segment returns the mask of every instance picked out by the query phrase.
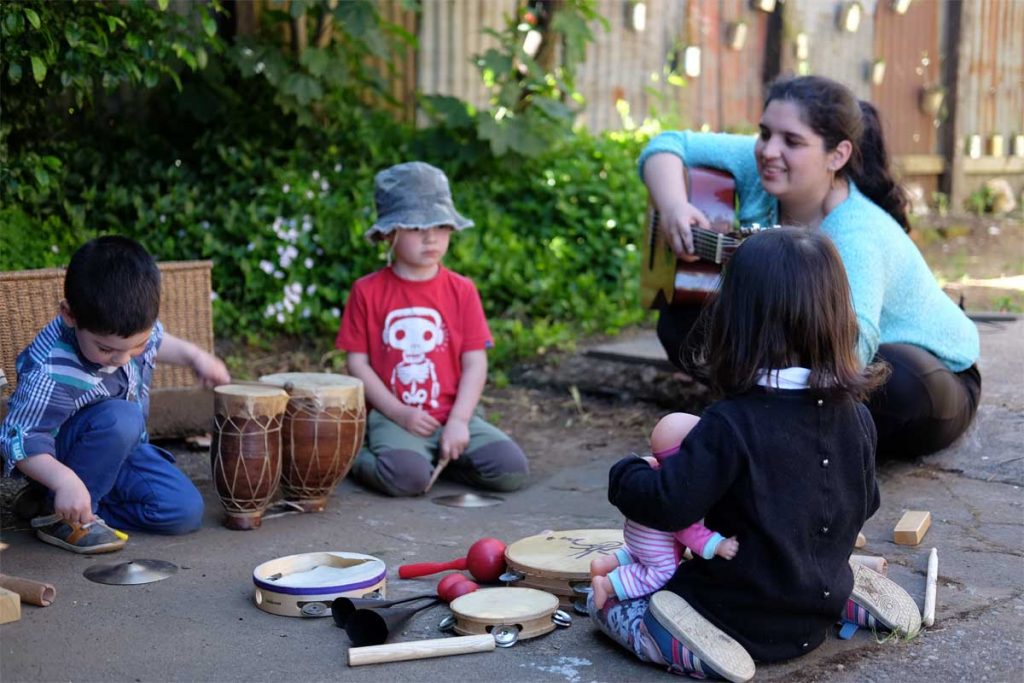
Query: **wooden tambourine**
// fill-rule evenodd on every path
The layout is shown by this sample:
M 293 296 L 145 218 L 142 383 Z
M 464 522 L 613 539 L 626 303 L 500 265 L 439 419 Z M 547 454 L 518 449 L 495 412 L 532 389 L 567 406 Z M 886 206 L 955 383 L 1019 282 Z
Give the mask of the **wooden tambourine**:
M 550 632 L 559 626 L 564 627 L 571 625 L 571 616 L 560 610 L 558 598 L 549 593 L 531 588 L 511 587 L 483 588 L 457 598 L 450 603 L 452 614 L 440 623 L 440 630 L 452 630 L 461 635 L 492 634 L 498 647 L 509 647 L 519 640 L 537 637 Z
M 514 542 L 506 548 L 505 557 L 509 571 L 499 578 L 505 582 L 548 592 L 556 596 L 562 608 L 571 608 L 585 612 L 585 603 L 590 584 L 590 562 L 596 558 L 613 554 L 624 545 L 622 529 L 575 529 L 562 531 L 550 531 Z
M 266 562 L 256 567 L 253 572 L 253 582 L 256 586 L 254 600 L 259 608 L 272 614 L 296 617 L 321 617 L 331 615 L 331 603 L 337 597 L 362 597 L 377 593 L 384 597 L 386 588 L 386 567 L 384 562 L 374 556 L 340 551 L 336 552 L 317 552 L 287 556 Z

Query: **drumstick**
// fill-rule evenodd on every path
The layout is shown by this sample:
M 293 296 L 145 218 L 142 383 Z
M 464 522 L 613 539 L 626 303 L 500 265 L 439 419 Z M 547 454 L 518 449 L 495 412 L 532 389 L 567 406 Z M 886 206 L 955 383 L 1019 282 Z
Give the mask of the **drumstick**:
M 472 653 L 490 651 L 494 650 L 496 645 L 493 635 L 489 634 L 463 636 L 350 648 L 348 652 L 348 666 L 357 666 L 371 664 L 412 660 Z
M 423 492 L 424 494 L 430 491 L 430 490 L 444 469 L 450 461 L 449 457 L 442 455 L 434 469 L 428 482 Z
M 928 566 L 925 598 L 922 622 L 926 627 L 930 627 L 934 624 L 935 611 L 938 563 L 937 556 L 937 549 L 933 547 L 930 552 Z

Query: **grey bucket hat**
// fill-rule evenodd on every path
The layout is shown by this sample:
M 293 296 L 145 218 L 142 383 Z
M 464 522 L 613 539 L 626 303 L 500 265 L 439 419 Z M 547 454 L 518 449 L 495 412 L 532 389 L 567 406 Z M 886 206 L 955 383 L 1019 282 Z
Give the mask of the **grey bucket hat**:
M 462 230 L 473 226 L 474 222 L 459 214 L 454 207 L 447 178 L 441 170 L 429 164 L 417 161 L 398 164 L 379 172 L 375 177 L 375 202 L 377 210 L 377 220 L 366 234 L 367 240 L 377 241 L 397 229 L 425 229 L 450 225 L 456 230 Z

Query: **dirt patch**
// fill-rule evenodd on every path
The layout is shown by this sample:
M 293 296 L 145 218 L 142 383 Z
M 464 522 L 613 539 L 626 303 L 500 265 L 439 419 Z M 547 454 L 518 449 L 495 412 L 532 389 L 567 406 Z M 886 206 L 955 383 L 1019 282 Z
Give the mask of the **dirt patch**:
M 1006 311 L 1016 313 L 1024 312 L 1024 286 L 1021 282 L 1024 271 L 1024 223 L 1019 216 L 1003 217 L 962 215 L 953 217 L 928 217 L 927 224 L 916 226 L 911 234 L 932 270 L 948 294 L 959 302 L 962 295 L 965 309 L 969 311 Z

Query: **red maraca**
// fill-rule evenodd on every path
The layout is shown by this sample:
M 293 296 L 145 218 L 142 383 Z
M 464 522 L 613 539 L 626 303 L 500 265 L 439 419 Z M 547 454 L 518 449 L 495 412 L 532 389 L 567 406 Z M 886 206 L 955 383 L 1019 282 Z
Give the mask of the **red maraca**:
M 460 596 L 474 591 L 479 588 L 478 584 L 470 580 L 464 574 L 451 574 L 441 579 L 438 585 L 437 594 L 444 602 L 450 602 Z
M 467 569 L 476 580 L 483 582 L 495 582 L 506 569 L 504 554 L 506 546 L 502 541 L 494 538 L 483 538 L 472 544 L 465 557 L 442 563 L 422 563 L 399 566 L 399 577 L 403 579 L 413 578 L 450 570 L 462 570 Z

